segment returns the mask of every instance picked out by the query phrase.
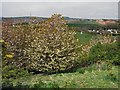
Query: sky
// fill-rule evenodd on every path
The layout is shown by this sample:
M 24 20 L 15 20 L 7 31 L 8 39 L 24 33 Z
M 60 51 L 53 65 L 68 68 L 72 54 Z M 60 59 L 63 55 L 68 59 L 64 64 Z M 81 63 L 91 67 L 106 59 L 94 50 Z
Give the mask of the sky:
M 0 0 L 0 1 L 5 2 L 119 2 L 120 0 Z
M 38 2 L 35 0 L 33 1 L 35 2 L 31 2 L 30 1 L 31 0 L 23 0 L 26 1 L 26 2 L 22 2 L 22 0 L 18 2 L 14 2 L 18 0 L 4 0 L 4 2 L 2 2 L 2 16 L 6 17 L 23 16 L 31 16 L 29 15 L 35 16 L 46 17 L 50 17 L 52 14 L 57 13 L 62 14 L 64 16 L 80 18 L 99 18 L 101 19 L 106 18 L 110 18 L 114 19 L 118 18 L 118 0 L 109 0 L 111 2 L 107 2 L 109 1 L 107 0 L 104 0 L 104 2 L 100 2 L 100 0 L 98 0 L 98 2 L 94 0 L 89 0 L 89 2 L 87 2 L 87 0 L 80 0 L 82 2 L 78 2 L 74 0 L 74 2 L 71 1 L 73 0 L 68 0 L 72 2 L 66 2 L 60 1 L 62 2 L 55 2 L 54 0 L 50 0 L 53 2 L 48 2 L 48 0 L 44 0 L 42 3 L 43 0 L 39 0 L 39 2 Z M 57 0 L 59 1 L 61 0 Z M 65 1 L 67 0 L 63 0 Z

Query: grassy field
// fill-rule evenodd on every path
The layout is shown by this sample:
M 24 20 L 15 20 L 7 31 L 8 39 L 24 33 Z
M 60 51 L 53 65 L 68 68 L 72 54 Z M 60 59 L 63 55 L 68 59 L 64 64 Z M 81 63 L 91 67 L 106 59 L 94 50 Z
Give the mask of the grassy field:
M 25 78 L 20 78 L 16 80 L 13 80 L 13 83 L 15 87 L 18 83 L 19 81 L 19 84 L 26 86 L 31 86 L 28 88 L 33 88 L 31 87 L 38 88 L 99 88 L 97 87 L 102 88 L 118 88 L 118 67 L 114 66 L 110 66 L 112 67 L 108 69 L 106 66 L 106 64 L 102 65 L 101 63 L 101 67 L 102 67 L 104 68 L 100 68 L 99 69 L 97 65 L 93 65 L 88 67 L 82 68 L 77 69 L 76 72 L 70 73 L 63 73 L 48 75 L 43 75 L 39 74 L 30 76 Z
M 73 22 L 66 24 L 70 27 L 77 27 L 89 29 L 94 29 L 101 28 L 101 25 L 100 24 L 95 22 L 96 21 L 81 21 L 77 22 Z
M 89 42 L 92 38 L 96 37 L 96 35 L 94 34 L 83 32 L 83 34 L 80 33 L 82 32 L 77 31 L 76 34 L 76 38 L 78 38 L 80 43 L 83 44 L 85 44 Z

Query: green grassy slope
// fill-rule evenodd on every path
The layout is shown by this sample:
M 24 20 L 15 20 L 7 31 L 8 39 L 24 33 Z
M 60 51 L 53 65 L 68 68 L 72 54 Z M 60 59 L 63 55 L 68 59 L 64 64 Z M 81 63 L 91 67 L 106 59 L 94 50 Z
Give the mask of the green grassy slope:
M 43 88 L 51 88 L 55 87 L 64 88 L 118 88 L 118 67 L 112 66 L 110 70 L 105 70 L 97 69 L 95 70 L 86 69 L 84 73 L 78 72 L 79 70 L 77 72 L 71 73 L 64 73 L 49 75 L 39 75 L 41 74 L 31 76 L 26 78 L 16 79 L 18 80 L 13 81 L 14 85 L 16 85 L 16 82 L 22 83 L 24 85 L 29 85 L 30 87 Z

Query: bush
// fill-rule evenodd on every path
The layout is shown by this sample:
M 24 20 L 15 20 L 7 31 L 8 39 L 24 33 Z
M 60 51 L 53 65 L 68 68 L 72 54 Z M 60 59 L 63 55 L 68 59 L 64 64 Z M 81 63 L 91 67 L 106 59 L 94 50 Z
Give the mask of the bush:
M 5 79 L 11 79 L 9 78 L 16 79 L 21 77 L 25 77 L 30 75 L 30 73 L 26 70 L 18 68 L 14 67 L 16 66 L 7 65 L 3 67 L 2 70 L 2 78 Z
M 9 89 L 13 88 L 13 83 L 11 83 L 11 80 L 5 79 L 7 80 L 3 80 L 2 83 L 2 89 L 4 89 L 9 88 Z
M 0 44 L 2 45 L 2 51 L 1 49 L 2 53 L 1 52 L 2 60 L 2 77 L 3 81 L 9 80 L 10 78 L 14 79 L 18 79 L 17 78 L 30 75 L 30 73 L 28 73 L 28 71 L 21 68 L 17 68 L 16 66 L 12 64 L 13 58 L 14 57 L 13 53 L 8 50 L 8 48 L 9 44 L 3 40 L 0 40 Z
M 120 53 L 119 52 L 118 46 L 117 43 L 118 42 L 111 44 L 103 44 L 99 43 L 91 48 L 89 55 L 89 61 L 92 63 L 102 60 L 103 61 L 107 61 L 111 63 L 116 65 L 120 65 L 120 60 L 118 60 L 118 57 Z
M 79 62 L 81 62 L 82 58 L 81 60 L 80 58 L 83 57 L 84 52 L 80 52 L 81 48 L 77 39 L 74 37 L 76 33 L 75 32 L 74 30 L 69 30 L 69 29 L 66 25 L 66 21 L 63 20 L 65 19 L 60 16 L 62 15 L 56 14 L 49 19 L 40 23 L 35 24 L 33 23 L 29 23 L 29 25 L 19 25 L 13 28 L 13 30 L 11 30 L 8 36 L 11 35 L 13 36 L 11 38 L 10 36 L 8 41 L 9 41 L 11 45 L 10 49 L 15 53 L 14 59 L 12 62 L 18 67 L 23 67 L 28 70 L 33 71 L 48 73 L 60 72 L 61 71 L 68 70 L 75 66 Z M 79 59 L 79 61 L 77 60 Z

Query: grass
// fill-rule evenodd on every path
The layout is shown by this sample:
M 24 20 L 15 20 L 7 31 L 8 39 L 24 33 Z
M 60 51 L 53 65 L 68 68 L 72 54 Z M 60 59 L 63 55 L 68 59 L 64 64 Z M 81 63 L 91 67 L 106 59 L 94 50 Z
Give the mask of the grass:
M 102 28 L 100 24 L 95 21 L 81 21 L 77 22 L 73 22 L 66 24 L 70 27 L 78 27 L 82 28 L 93 29 Z
M 75 72 L 71 73 L 63 73 L 48 75 L 43 75 L 39 74 L 30 76 L 26 78 L 20 78 L 16 80 L 13 80 L 14 85 L 18 84 L 16 83 L 18 82 L 23 84 L 21 85 L 27 85 L 31 87 L 42 88 L 40 87 L 45 88 L 51 88 L 55 87 L 64 88 L 118 88 L 118 67 L 116 66 L 112 66 L 109 70 L 107 69 L 94 69 L 96 65 L 95 66 L 91 65 L 93 66 L 85 67 L 85 68 L 83 73 L 80 72 L 81 68 Z M 93 69 L 90 69 L 91 68 Z
M 80 34 L 82 33 L 77 31 L 76 34 L 76 38 L 78 38 L 80 43 L 82 44 L 86 44 L 87 43 L 94 37 L 96 37 L 96 35 L 94 34 L 83 32 L 83 34 Z

